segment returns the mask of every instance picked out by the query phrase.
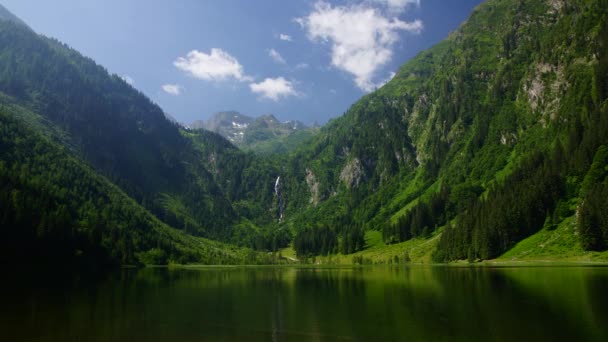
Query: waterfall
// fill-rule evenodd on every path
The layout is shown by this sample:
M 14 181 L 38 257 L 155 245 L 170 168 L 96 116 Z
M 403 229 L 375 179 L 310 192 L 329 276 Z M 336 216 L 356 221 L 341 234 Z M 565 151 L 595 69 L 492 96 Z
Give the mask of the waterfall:
M 277 213 L 278 221 L 280 224 L 283 218 L 283 212 L 285 204 L 284 201 L 281 189 L 280 176 L 278 176 L 275 182 L 274 191 L 277 197 Z

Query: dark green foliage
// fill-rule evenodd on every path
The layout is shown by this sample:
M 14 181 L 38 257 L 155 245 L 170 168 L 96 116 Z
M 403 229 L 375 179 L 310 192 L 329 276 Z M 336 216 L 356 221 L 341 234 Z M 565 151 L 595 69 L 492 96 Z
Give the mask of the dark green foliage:
M 227 140 L 218 134 L 202 130 L 194 130 L 183 133 L 193 141 L 195 147 L 202 156 L 207 156 L 203 161 L 204 165 L 211 173 L 215 181 L 229 200 L 233 203 L 235 208 L 240 215 L 252 220 L 257 224 L 268 224 L 279 219 L 278 215 L 268 210 L 277 200 L 274 191 L 275 181 L 282 174 L 276 166 L 283 158 L 271 159 L 257 156 L 252 153 L 243 152 L 235 147 Z
M 255 155 L 251 152 L 245 152 L 238 149 L 227 140 L 218 134 L 202 130 L 191 130 L 183 133 L 193 141 L 196 149 L 203 155 L 208 156 L 204 162 L 205 167 L 212 173 L 214 180 L 228 199 L 232 202 L 236 213 L 256 225 L 235 226 L 229 241 L 240 246 L 246 246 L 257 250 L 274 251 L 288 246 L 291 241 L 291 232 L 285 227 L 279 227 L 278 223 L 285 210 L 287 194 L 283 191 L 286 173 L 278 166 L 285 162 L 285 157 L 268 157 Z M 279 179 L 279 186 L 275 190 L 277 179 Z M 279 188 L 279 193 L 274 192 Z
M 147 251 L 139 253 L 137 255 L 140 261 L 145 264 L 150 265 L 165 265 L 169 262 L 166 254 L 164 250 L 158 248 L 154 248 Z
M 382 231 L 384 243 L 388 244 L 405 241 L 412 238 L 421 237 L 428 238 L 435 231 L 438 226 L 444 225 L 448 217 L 447 207 L 448 209 L 448 201 L 450 193 L 448 188 L 444 188 L 439 192 L 432 195 L 429 202 L 421 202 L 416 205 L 404 215 L 398 219 L 397 224 L 388 224 L 384 226 Z
M 363 249 L 365 245 L 365 238 L 364 240 L 365 231 L 362 225 L 358 224 L 351 224 L 346 226 L 342 226 L 340 234 L 341 236 L 339 247 L 340 252 L 343 254 L 350 254 L 358 251 Z
M 608 176 L 608 145 L 603 145 L 598 148 L 591 165 L 581 185 L 581 193 L 585 194 L 592 190 Z
M 0 21 L 0 91 L 10 96 L 21 105 L 46 118 L 61 130 L 65 131 L 71 145 L 97 170 L 123 189 L 128 195 L 151 210 L 158 218 L 177 228 L 187 229 L 189 233 L 227 240 L 231 235 L 229 227 L 236 217 L 231 205 L 213 181 L 211 176 L 199 162 L 204 158 L 193 150 L 192 143 L 181 135 L 177 125 L 169 121 L 159 107 L 116 75 L 110 76 L 106 70 L 58 41 L 41 36 L 22 26 L 6 21 Z M 175 211 L 176 207 L 166 205 L 166 195 L 173 199 L 173 203 L 180 203 L 180 212 Z
M 563 193 L 563 184 L 555 166 L 541 154 L 535 154 L 524 162 L 502 183 L 492 188 L 485 198 L 477 199 L 469 204 L 465 212 L 461 213 L 455 226 L 446 228 L 442 235 L 434 257 L 436 261 L 446 261 L 458 259 L 487 259 L 496 257 L 508 250 L 518 241 L 538 231 L 544 224 L 547 214 L 552 212 L 558 200 Z
M 605 184 L 597 184 L 584 198 L 579 208 L 577 225 L 583 247 L 587 250 L 600 251 L 608 249 L 608 186 Z
M 336 252 L 338 247 L 338 240 L 336 232 L 332 229 L 326 226 L 315 226 L 317 227 L 303 229 L 296 234 L 293 242 L 293 246 L 298 256 L 325 255 L 331 254 Z
M 581 187 L 582 201 L 578 209 L 577 216 L 577 225 L 583 247 L 587 250 L 600 251 L 608 249 L 608 161 L 608 148 L 603 144 L 597 151 Z
M 599 251 L 608 249 L 608 147 L 604 145 L 599 148 L 596 153 L 592 164 L 584 179 L 581 189 L 582 197 L 582 201 L 578 209 L 577 216 L 577 225 L 583 247 L 587 250 Z
M 562 145 L 557 141 L 550 157 L 545 157 L 546 153 L 536 153 L 529 158 L 503 183 L 492 189 L 485 199 L 481 199 L 468 204 L 466 212 L 461 215 L 456 226 L 446 228 L 434 256 L 437 261 L 460 259 L 485 259 L 495 257 L 504 252 L 516 242 L 542 228 L 546 218 L 552 212 L 555 223 L 570 214 L 565 202 L 558 202 L 559 197 L 568 195 L 564 184 L 568 176 L 575 177 L 589 168 L 581 188 L 583 193 L 587 193 L 579 210 L 578 222 L 583 248 L 590 250 L 602 250 L 608 247 L 604 241 L 604 230 L 606 199 L 604 187 L 601 183 L 606 176 L 606 148 L 600 145 L 607 142 L 606 125 L 608 120 L 605 108 L 590 108 L 592 118 L 584 119 L 588 114 L 586 110 L 581 112 L 567 129 L 569 133 L 568 154 L 564 154 Z M 585 101 L 595 94 L 591 93 L 579 98 L 582 104 L 589 104 Z M 590 151 L 597 151 L 592 164 Z
M 241 262 L 239 257 L 227 251 L 218 253 L 215 248 L 201 241 L 195 241 L 167 227 L 120 190 L 72 155 L 65 148 L 16 119 L 6 110 L 0 110 L 0 213 L 0 225 L 3 237 L 0 241 L 0 262 L 5 263 L 26 263 L 31 262 L 88 265 L 148 263 L 154 255 L 154 262 L 172 262 L 236 263 Z
M 292 239 L 290 231 L 285 227 L 275 229 L 273 228 L 268 228 L 259 230 L 251 229 L 242 232 L 240 239 L 234 238 L 233 240 L 236 245 L 249 247 L 256 250 L 275 252 L 282 248 L 288 247 Z

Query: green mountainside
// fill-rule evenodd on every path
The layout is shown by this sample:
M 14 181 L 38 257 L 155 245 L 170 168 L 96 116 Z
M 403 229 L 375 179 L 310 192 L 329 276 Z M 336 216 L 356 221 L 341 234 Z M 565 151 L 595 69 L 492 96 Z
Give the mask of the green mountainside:
M 28 28 L 11 20 L 1 19 L 0 24 L 0 105 L 4 130 L 11 133 L 2 135 L 4 146 L 0 159 L 3 166 L 2 191 L 3 204 L 2 228 L 15 233 L 14 239 L 21 241 L 19 250 L 6 248 L 2 260 L 10 260 L 16 256 L 44 256 L 43 244 L 55 253 L 49 254 L 63 260 L 83 255 L 80 259 L 103 260 L 113 263 L 134 263 L 150 261 L 146 253 L 151 251 L 157 261 L 222 263 L 258 262 L 260 255 L 192 236 L 231 242 L 233 228 L 241 219 L 203 164 L 204 159 L 194 144 L 177 125 L 167 119 L 161 109 L 117 76 L 108 74 L 103 68 L 61 43 L 36 34 Z M 53 242 L 35 231 L 43 228 L 56 231 L 51 233 Z M 17 207 L 22 214 L 37 209 L 37 215 L 17 215 Z M 30 249 L 21 249 L 27 239 L 32 239 Z M 30 148 L 37 145 L 44 146 L 43 152 Z M 5 243 L 13 246 L 10 238 Z M 89 252 L 94 247 L 100 249 Z
M 270 262 L 276 259 L 234 245 L 270 252 L 281 250 L 301 259 L 322 255 L 328 263 L 352 254 L 354 260 L 440 262 L 580 253 L 608 250 L 608 0 L 548 1 L 490 0 L 475 9 L 469 20 L 444 41 L 407 62 L 389 83 L 353 104 L 345 114 L 319 129 L 295 129 L 270 116 L 253 119 L 234 112 L 219 113 L 213 120 L 185 129 L 168 120 L 160 108 L 125 82 L 63 44 L 40 35 L 0 13 L 0 99 L 2 127 L 0 166 L 1 223 L 7 235 L 3 256 L 6 260 L 48 249 L 65 259 L 77 255 L 123 263 L 196 262 Z M 219 244 L 202 237 L 231 244 Z
M 209 240 L 193 237 L 164 224 L 104 177 L 99 175 L 61 143 L 62 139 L 45 119 L 19 106 L 3 104 L 0 110 L 0 148 L 3 152 L 0 159 L 0 225 L 4 237 L 1 242 L 0 262 L 13 264 L 30 262 L 43 263 L 61 263 L 84 266 L 145 263 L 162 264 L 169 262 L 188 263 L 229 264 L 249 262 L 257 262 L 258 255 Z
M 370 230 L 381 230 L 385 243 L 396 243 L 419 237 L 434 237 L 436 230 L 443 229 L 434 261 L 496 258 L 525 238 L 545 227 L 551 227 L 574 215 L 584 198 L 594 199 L 593 240 L 606 241 L 606 199 L 588 192 L 604 192 L 606 171 L 596 172 L 585 187 L 593 160 L 599 164 L 591 169 L 605 170 L 600 146 L 607 144 L 607 49 L 608 26 L 606 1 L 487 1 L 479 6 L 465 23 L 445 41 L 419 55 L 401 68 L 394 79 L 377 91 L 363 97 L 343 116 L 327 124 L 311 143 L 303 145 L 289 164 L 292 179 L 286 178 L 288 201 L 286 216 L 295 230 L 312 222 L 337 228 L 340 244 L 359 224 Z M 579 230 L 583 241 L 587 238 L 584 230 Z
M 108 74 L 106 70 L 59 42 L 43 37 L 10 22 L 0 21 L 0 64 L 2 68 L 0 82 L 0 91 L 14 99 L 17 103 L 31 111 L 44 117 L 64 132 L 69 145 L 88 163 L 122 189 L 130 196 L 168 224 L 198 235 L 224 240 L 229 237 L 225 227 L 237 219 L 230 203 L 226 200 L 208 172 L 200 165 L 200 156 L 196 154 L 190 141 L 182 136 L 178 126 L 167 120 L 161 109 L 117 76 Z

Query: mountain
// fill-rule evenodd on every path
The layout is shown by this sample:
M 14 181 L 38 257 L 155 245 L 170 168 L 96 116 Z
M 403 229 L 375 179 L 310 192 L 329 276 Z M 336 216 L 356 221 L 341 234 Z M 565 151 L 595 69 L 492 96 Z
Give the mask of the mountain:
M 0 21 L 0 107 L 2 126 L 0 165 L 0 198 L 5 205 L 0 218 L 7 229 L 2 252 L 6 260 L 47 250 L 64 259 L 80 255 L 92 255 L 91 259 L 126 263 L 189 262 L 273 262 L 272 256 L 233 246 L 237 245 L 272 252 L 291 246 L 300 258 L 330 254 L 326 260 L 353 253 L 355 262 L 367 262 L 366 253 L 378 252 L 378 261 L 406 260 L 445 262 L 466 259 L 473 261 L 504 257 L 565 256 L 605 258 L 608 245 L 608 7 L 605 0 L 548 1 L 490 0 L 476 8 L 469 19 L 444 41 L 406 62 L 388 84 L 358 100 L 345 114 L 319 129 L 302 128 L 296 123 L 282 123 L 270 114 L 255 119 L 233 112 L 218 113 L 212 120 L 187 129 L 169 120 L 160 108 L 129 84 L 63 44 L 37 34 L 14 21 Z
M 444 41 L 402 66 L 396 76 L 381 89 L 365 96 L 351 107 L 345 115 L 328 123 L 312 141 L 298 149 L 282 175 L 287 196 L 286 222 L 296 231 L 312 224 L 333 227 L 339 242 L 354 235 L 361 225 L 372 231 L 381 231 L 383 241 L 390 245 L 414 239 L 431 239 L 435 245 L 433 257 L 436 261 L 495 258 L 512 248 L 520 241 L 540 231 L 564 227 L 564 235 L 583 240 L 602 240 L 598 245 L 606 246 L 608 228 L 605 223 L 592 227 L 594 238 L 587 235 L 579 221 L 576 232 L 564 226 L 564 222 L 576 222 L 575 213 L 586 207 L 589 198 L 595 198 L 593 222 L 606 222 L 606 203 L 589 194 L 590 189 L 603 193 L 606 182 L 604 171 L 590 175 L 591 170 L 605 170 L 602 146 L 608 142 L 607 122 L 608 36 L 607 6 L 605 1 L 522 1 L 496 0 L 481 4 L 466 22 Z M 301 250 L 303 254 L 320 252 L 320 247 Z M 301 236 L 316 236 L 303 230 Z M 584 187 L 585 179 L 594 186 Z
M 208 240 L 192 237 L 163 223 L 106 178 L 100 175 L 66 146 L 60 130 L 45 119 L 20 106 L 9 103 L 9 99 L 3 96 L 0 111 L 0 146 L 3 152 L 0 157 L 0 200 L 3 204 L 0 208 L 0 225 L 4 237 L 0 243 L 0 264 L 38 263 L 51 264 L 55 267 L 99 267 L 104 265 L 145 263 L 150 264 L 182 263 L 193 262 L 210 264 L 256 262 L 256 255 L 250 256 L 243 250 Z
M 204 129 L 218 133 L 240 148 L 262 154 L 286 153 L 292 151 L 301 143 L 312 137 L 315 133 L 316 129 L 308 127 L 303 123 L 297 120 L 281 122 L 272 114 L 265 115 L 255 118 L 233 111 L 219 112 L 215 114 L 209 119 L 205 121 L 195 121 L 189 127 L 193 129 Z
M 228 111 L 226 112 L 220 112 L 216 113 L 209 119 L 205 121 L 196 121 L 191 124 L 189 128 L 196 129 L 205 129 L 220 134 L 235 144 L 243 143 L 245 131 L 250 124 L 254 121 L 254 118 L 244 115 L 234 111 Z
M 223 196 L 210 175 L 203 167 L 189 140 L 182 136 L 179 126 L 167 120 L 162 110 L 142 94 L 115 75 L 109 75 L 106 70 L 65 45 L 34 33 L 10 22 L 0 22 L 0 64 L 4 66 L 0 80 L 0 91 L 33 112 L 42 116 L 65 133 L 66 138 L 78 154 L 99 172 L 123 189 L 130 196 L 150 210 L 167 223 L 201 236 L 227 240 L 230 235 L 229 226 L 238 219 L 232 207 Z
M 0 104 L 7 127 L 14 128 L 3 136 L 3 152 L 0 159 L 3 171 L 1 182 L 3 203 L 13 203 L 8 207 L 4 206 L 3 226 L 15 231 L 14 240 L 5 240 L 9 245 L 20 240 L 19 246 L 29 244 L 32 249 L 4 249 L 8 260 L 18 254 L 43 255 L 46 247 L 64 252 L 52 254 L 62 259 L 82 254 L 91 256 L 91 260 L 106 259 L 112 262 L 133 263 L 149 261 L 148 252 L 164 261 L 193 261 L 215 263 L 244 261 L 247 254 L 254 261 L 257 253 L 248 254 L 244 251 L 230 252 L 234 248 L 198 238 L 203 237 L 226 241 L 233 239 L 232 228 L 241 222 L 241 216 L 216 183 L 213 175 L 203 166 L 203 157 L 190 138 L 184 136 L 180 126 L 168 120 L 160 108 L 116 75 L 109 75 L 106 70 L 64 44 L 37 34 L 6 13 L 2 15 L 12 20 L 0 20 Z M 28 218 L 22 215 L 30 210 L 33 214 Z M 44 230 L 59 229 L 49 233 L 49 239 Z

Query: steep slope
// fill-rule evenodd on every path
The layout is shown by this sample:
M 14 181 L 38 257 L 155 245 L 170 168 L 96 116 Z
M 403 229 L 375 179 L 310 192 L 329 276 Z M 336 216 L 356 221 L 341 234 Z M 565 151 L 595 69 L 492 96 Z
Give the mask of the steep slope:
M 300 226 L 320 223 L 336 227 L 343 237 L 350 228 L 363 223 L 370 229 L 383 230 L 385 242 L 390 243 L 432 234 L 435 229 L 456 218 L 455 226 L 446 227 L 438 248 L 437 260 L 496 257 L 520 240 L 542 228 L 548 216 L 557 223 L 571 215 L 585 192 L 580 185 L 600 145 L 607 143 L 606 119 L 608 66 L 606 48 L 608 6 L 605 1 L 524 1 L 496 0 L 481 4 L 466 22 L 445 41 L 406 63 L 388 84 L 354 104 L 344 116 L 329 123 L 311 143 L 301 148 L 286 169 L 287 220 L 296 231 Z
M 43 116 L 65 133 L 70 145 L 97 170 L 123 189 L 130 196 L 150 210 L 160 219 L 173 226 L 184 229 L 189 233 L 226 240 L 231 236 L 230 227 L 237 219 L 235 212 L 209 173 L 200 163 L 201 157 L 194 149 L 190 140 L 182 136 L 177 125 L 167 120 L 162 110 L 143 95 L 115 75 L 111 76 L 101 67 L 63 44 L 36 34 L 12 21 L 0 20 L 0 92 L 7 94 L 29 110 Z
M 226 139 L 218 134 L 202 130 L 189 130 L 183 134 L 191 139 L 199 152 L 205 157 L 203 162 L 234 207 L 242 221 L 234 227 L 232 242 L 241 245 L 263 250 L 276 250 L 287 245 L 291 239 L 291 234 L 287 228 L 277 226 L 282 220 L 285 208 L 285 195 L 282 191 L 283 183 L 280 178 L 282 165 L 287 161 L 287 156 L 283 155 L 261 156 L 251 152 L 245 152 L 233 145 Z
M 65 147 L 55 129 L 44 119 L 16 105 L 3 105 L 0 111 L 0 201 L 0 224 L 3 238 L 0 243 L 0 264 L 43 263 L 52 264 L 56 267 L 69 266 L 99 267 L 103 265 L 148 263 L 154 264 L 198 262 L 210 264 L 256 262 L 256 255 L 248 255 L 243 251 L 213 242 L 189 236 L 162 223 L 104 177 L 99 175 Z M 41 131 L 41 125 L 47 129 Z

